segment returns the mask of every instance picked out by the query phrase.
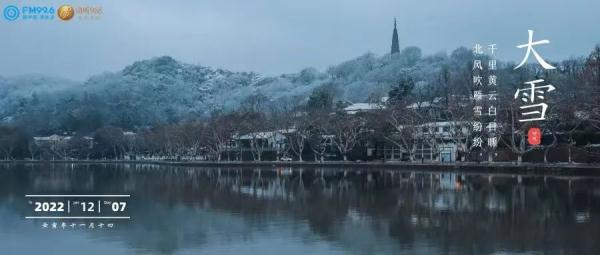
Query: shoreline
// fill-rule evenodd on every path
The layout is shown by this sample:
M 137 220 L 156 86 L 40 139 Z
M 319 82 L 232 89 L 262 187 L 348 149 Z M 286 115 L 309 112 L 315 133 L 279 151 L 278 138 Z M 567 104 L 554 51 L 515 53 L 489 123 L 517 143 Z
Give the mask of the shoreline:
M 307 161 L 303 162 L 293 161 L 262 161 L 258 162 L 252 161 L 183 161 L 129 160 L 20 160 L 0 160 L 0 164 L 5 163 L 30 164 L 117 164 L 146 164 L 195 167 L 299 167 L 318 168 L 322 167 L 337 168 L 350 168 L 354 170 L 384 170 L 411 171 L 425 171 L 442 172 L 446 171 L 461 172 L 472 172 L 494 174 L 492 173 L 511 174 L 534 175 L 569 175 L 600 176 L 600 165 L 575 163 L 574 164 L 564 163 L 555 163 L 551 164 L 537 163 L 522 163 L 518 165 L 516 163 L 506 162 L 479 163 L 475 162 L 438 163 L 394 162 L 353 162 L 335 161 L 321 162 Z

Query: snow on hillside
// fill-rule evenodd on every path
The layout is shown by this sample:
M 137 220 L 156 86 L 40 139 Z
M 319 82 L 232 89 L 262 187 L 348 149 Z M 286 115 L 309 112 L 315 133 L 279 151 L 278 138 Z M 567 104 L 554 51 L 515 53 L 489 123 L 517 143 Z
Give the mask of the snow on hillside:
M 272 77 L 250 72 L 237 72 L 183 63 L 166 56 L 135 62 L 118 72 L 95 75 L 82 83 L 78 83 L 59 78 L 39 76 L 0 77 L 0 121 L 24 121 L 32 125 L 40 125 L 37 132 L 85 127 L 88 123 L 117 125 L 126 128 L 132 128 L 168 122 L 175 122 L 183 119 L 205 116 L 216 110 L 233 110 L 248 96 L 262 94 L 272 103 L 290 103 L 305 100 L 315 88 L 324 84 L 333 84 L 338 87 L 339 94 L 336 99 L 354 102 L 365 102 L 374 95 L 383 95 L 404 75 L 411 73 L 421 85 L 435 83 L 437 78 L 432 74 L 438 72 L 441 66 L 450 61 L 461 61 L 470 55 L 468 50 L 461 48 L 457 50 L 449 57 L 444 54 L 422 57 L 419 48 L 410 47 L 393 57 L 387 55 L 379 57 L 372 54 L 367 54 L 331 67 L 324 72 L 309 67 L 299 72 Z

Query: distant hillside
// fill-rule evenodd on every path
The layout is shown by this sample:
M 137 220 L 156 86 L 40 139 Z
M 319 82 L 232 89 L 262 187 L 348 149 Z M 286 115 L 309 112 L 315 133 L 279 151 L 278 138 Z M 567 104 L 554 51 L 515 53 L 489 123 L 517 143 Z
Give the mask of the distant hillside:
M 0 121 L 5 122 L 20 122 L 36 133 L 51 133 L 61 131 L 91 131 L 102 125 L 114 125 L 129 129 L 209 115 L 210 111 L 235 109 L 243 99 L 251 95 L 262 94 L 272 103 L 302 103 L 315 87 L 325 84 L 335 84 L 340 92 L 337 99 L 355 102 L 363 102 L 386 94 L 391 85 L 396 84 L 401 77 L 410 72 L 420 86 L 436 84 L 441 68 L 460 69 L 471 57 L 470 50 L 459 48 L 449 56 L 445 54 L 423 57 L 417 47 L 409 47 L 393 57 L 387 55 L 379 57 L 372 54 L 367 54 L 331 67 L 322 73 L 310 67 L 297 73 L 270 77 L 251 72 L 236 72 L 182 63 L 166 56 L 136 62 L 119 72 L 96 75 L 81 84 L 60 78 L 36 76 L 0 77 Z M 449 70 L 457 74 L 461 70 Z

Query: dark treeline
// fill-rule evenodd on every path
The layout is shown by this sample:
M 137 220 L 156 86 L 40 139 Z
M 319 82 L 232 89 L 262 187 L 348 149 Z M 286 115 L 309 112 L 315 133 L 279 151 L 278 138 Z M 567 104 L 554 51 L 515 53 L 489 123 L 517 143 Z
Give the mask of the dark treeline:
M 456 160 L 471 161 L 542 161 L 587 162 L 598 159 L 595 145 L 600 143 L 598 130 L 600 121 L 600 47 L 596 46 L 588 56 L 553 63 L 558 69 L 546 71 L 533 64 L 514 70 L 515 63 L 498 62 L 497 111 L 499 142 L 497 150 L 472 147 L 472 132 L 463 132 L 473 124 L 473 53 L 465 48 L 459 48 L 450 55 L 440 54 L 423 57 L 418 48 L 410 47 L 395 55 L 378 58 L 369 54 L 333 67 L 327 70 L 326 79 L 319 75 L 307 78 L 310 82 L 321 82 L 308 95 L 274 99 L 259 91 L 244 98 L 234 110 L 228 109 L 212 110 L 209 115 L 196 115 L 153 124 L 133 123 L 120 124 L 135 117 L 127 115 L 127 110 L 114 113 L 123 117 L 110 122 L 102 118 L 94 107 L 94 96 L 86 95 L 87 101 L 76 109 L 77 113 L 68 118 L 49 120 L 35 117 L 36 111 L 27 112 L 15 120 L 0 127 L 0 154 L 4 159 L 43 158 L 76 158 L 80 159 L 105 158 L 142 158 L 214 160 L 278 160 L 283 157 L 295 160 L 350 160 L 383 159 L 382 147 L 391 146 L 401 150 L 409 161 L 424 160 L 423 155 L 418 158 L 416 144 L 423 143 L 434 150 L 442 143 L 452 143 L 458 146 Z M 528 146 L 525 141 L 530 124 L 514 121 L 519 114 L 520 101 L 514 99 L 515 91 L 526 82 L 535 79 L 542 79 L 558 88 L 547 95 L 545 101 L 549 106 L 546 121 L 535 123 L 543 130 L 543 143 L 538 146 Z M 38 121 L 62 122 L 50 131 L 67 132 L 69 139 L 42 147 L 33 137 L 51 133 L 40 134 Z M 362 93 L 366 108 L 348 112 L 349 101 L 357 93 Z M 437 130 L 437 123 L 445 123 L 443 138 L 437 137 L 433 130 Z M 371 89 L 350 91 L 360 84 Z M 373 147 L 376 153 L 361 153 Z M 440 160 L 433 153 L 428 160 Z M 39 100 L 34 98 L 24 108 Z

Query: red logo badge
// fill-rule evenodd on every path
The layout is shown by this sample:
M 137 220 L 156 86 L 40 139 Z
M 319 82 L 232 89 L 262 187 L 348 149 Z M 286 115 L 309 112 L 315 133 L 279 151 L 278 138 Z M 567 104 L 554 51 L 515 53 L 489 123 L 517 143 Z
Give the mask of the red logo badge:
M 528 129 L 528 143 L 531 145 L 539 145 L 541 142 L 541 131 L 539 128 L 535 127 Z

